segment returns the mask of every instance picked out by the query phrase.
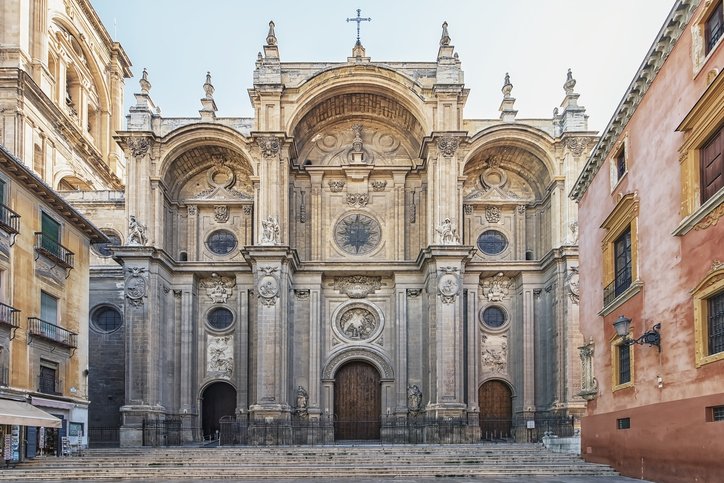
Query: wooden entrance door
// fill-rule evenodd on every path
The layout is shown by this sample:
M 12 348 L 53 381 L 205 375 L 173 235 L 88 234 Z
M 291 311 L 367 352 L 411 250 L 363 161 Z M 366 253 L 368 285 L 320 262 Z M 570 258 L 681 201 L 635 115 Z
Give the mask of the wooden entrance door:
M 380 439 L 381 396 L 379 371 L 368 363 L 357 361 L 345 364 L 337 371 L 335 379 L 334 398 L 335 428 L 335 440 L 373 440 Z
M 225 416 L 234 416 L 236 408 L 236 390 L 230 384 L 222 382 L 218 382 L 210 385 L 203 391 L 202 398 L 202 422 L 203 434 L 206 439 L 215 437 L 216 431 L 220 430 L 220 425 L 219 420 Z
M 479 389 L 479 396 L 480 418 L 481 438 L 488 440 L 502 439 L 510 437 L 512 422 L 512 394 L 508 385 L 502 381 L 496 380 L 485 382 Z

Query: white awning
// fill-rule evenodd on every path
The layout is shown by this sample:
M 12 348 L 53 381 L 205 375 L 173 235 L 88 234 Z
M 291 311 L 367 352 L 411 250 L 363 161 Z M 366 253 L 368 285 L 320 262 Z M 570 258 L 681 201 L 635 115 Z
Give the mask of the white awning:
M 60 428 L 62 424 L 61 420 L 27 403 L 23 402 L 4 399 L 0 399 L 0 424 L 7 425 L 35 426 L 44 427 Z

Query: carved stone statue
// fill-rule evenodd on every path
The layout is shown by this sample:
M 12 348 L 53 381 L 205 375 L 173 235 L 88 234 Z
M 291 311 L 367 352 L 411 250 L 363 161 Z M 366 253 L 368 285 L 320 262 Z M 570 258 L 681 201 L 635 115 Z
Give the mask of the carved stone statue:
M 454 228 L 450 218 L 445 218 L 441 224 L 436 230 L 440 235 L 441 245 L 456 245 L 460 243 L 459 238 L 456 233 L 456 229 Z
M 263 220 L 262 221 L 262 234 L 260 243 L 263 245 L 274 245 L 278 244 L 279 240 L 279 225 L 277 221 L 274 217 L 270 216 Z
M 146 227 L 139 222 L 137 220 L 135 216 L 131 214 L 129 221 L 129 225 L 128 245 L 136 245 L 145 246 L 147 242 L 146 231 Z
M 409 385 L 407 391 L 407 400 L 408 410 L 413 413 L 416 413 L 420 411 L 422 404 L 422 393 L 420 389 L 417 385 Z
M 308 400 L 308 394 L 304 387 L 300 386 L 297 387 L 296 400 L 296 406 L 295 411 L 298 415 L 303 416 L 307 416 Z

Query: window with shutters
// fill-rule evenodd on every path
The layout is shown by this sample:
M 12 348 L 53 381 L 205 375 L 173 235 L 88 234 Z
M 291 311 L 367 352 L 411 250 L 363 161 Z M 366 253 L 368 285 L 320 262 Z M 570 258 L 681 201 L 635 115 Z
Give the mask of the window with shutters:
M 715 195 L 724 185 L 724 162 L 722 152 L 724 145 L 724 125 L 718 129 L 718 130 L 701 149 L 700 157 L 701 161 L 701 202 L 704 203 Z
M 680 223 L 673 233 L 678 236 L 686 235 L 690 230 L 705 230 L 717 224 L 724 213 L 724 160 L 722 154 L 724 141 L 724 74 L 718 74 L 676 130 L 684 133 L 684 140 L 679 150 L 681 194 Z

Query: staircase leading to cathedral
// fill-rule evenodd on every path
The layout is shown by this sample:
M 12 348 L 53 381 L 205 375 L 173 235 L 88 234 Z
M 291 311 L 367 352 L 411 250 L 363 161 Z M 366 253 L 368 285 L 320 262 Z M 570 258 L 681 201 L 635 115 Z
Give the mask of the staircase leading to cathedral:
M 171 480 L 297 478 L 335 478 L 452 477 L 612 476 L 619 475 L 610 467 L 588 463 L 573 455 L 554 453 L 536 444 L 479 444 L 475 445 L 348 445 L 326 446 L 186 448 L 132 448 L 88 450 L 82 456 L 62 457 L 43 457 L 18 465 L 15 469 L 0 471 L 0 481 L 56 480 L 69 477 L 75 480 L 134 479 Z

